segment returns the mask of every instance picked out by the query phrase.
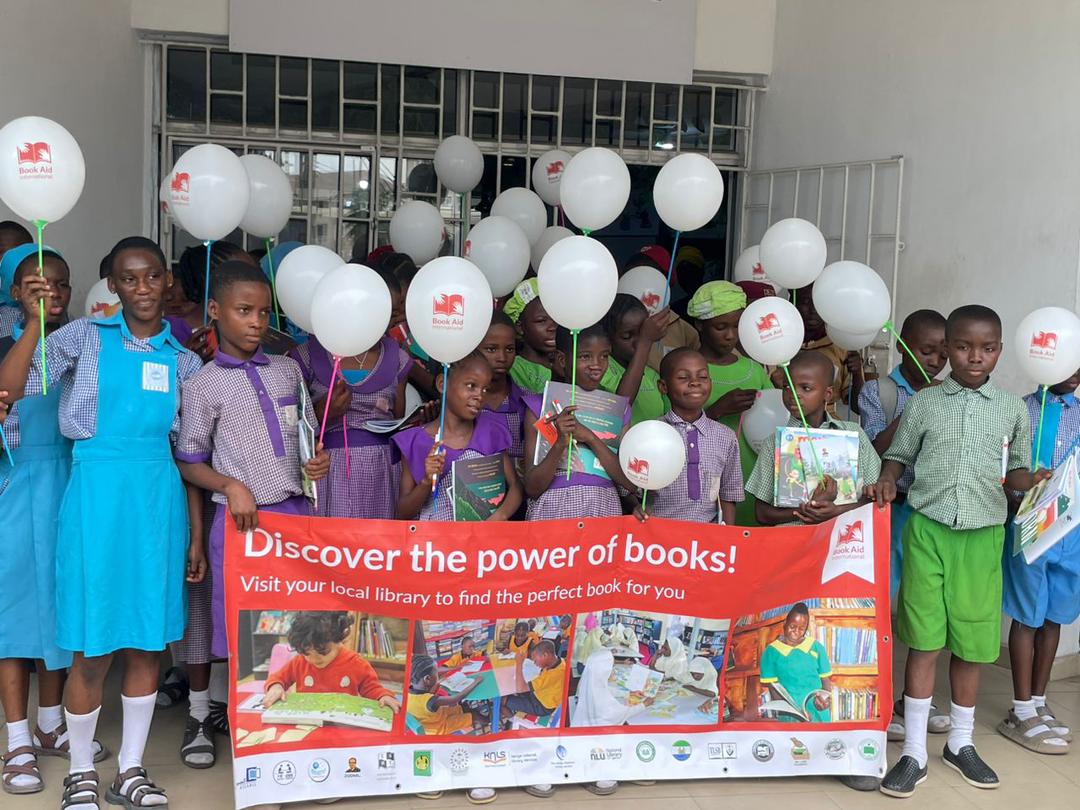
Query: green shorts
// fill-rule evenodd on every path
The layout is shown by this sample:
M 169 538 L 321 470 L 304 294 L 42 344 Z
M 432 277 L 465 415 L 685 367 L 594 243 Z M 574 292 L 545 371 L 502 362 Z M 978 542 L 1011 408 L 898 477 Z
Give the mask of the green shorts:
M 903 560 L 899 594 L 897 635 L 910 649 L 922 651 L 934 651 L 946 648 L 963 660 L 975 663 L 992 663 L 998 658 L 1001 640 L 1002 580 L 1001 559 L 1004 536 L 1004 526 L 993 526 L 968 530 L 954 529 L 935 521 L 916 511 L 910 516 L 903 535 Z

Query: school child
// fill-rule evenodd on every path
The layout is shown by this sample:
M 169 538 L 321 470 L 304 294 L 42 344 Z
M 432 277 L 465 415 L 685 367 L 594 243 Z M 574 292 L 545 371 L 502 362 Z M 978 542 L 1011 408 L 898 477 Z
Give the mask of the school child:
M 400 495 L 397 512 L 398 519 L 453 521 L 453 504 L 449 485 L 452 466 L 456 460 L 503 454 L 503 470 L 507 488 L 506 497 L 491 516 L 490 520 L 509 520 L 521 504 L 522 489 L 509 454 L 512 438 L 504 420 L 497 415 L 483 410 L 483 392 L 491 379 L 491 368 L 482 355 L 475 351 L 451 366 L 448 378 L 438 377 L 438 387 L 446 386 L 446 410 L 443 436 L 437 437 L 439 420 L 400 432 L 392 440 L 402 454 Z
M 673 680 L 683 684 L 689 677 L 689 660 L 683 642 L 676 636 L 670 635 L 664 642 L 659 651 L 659 655 L 650 665 L 651 669 L 662 672 L 665 680 Z
M 574 415 L 575 406 L 567 406 L 553 421 L 559 437 L 539 464 L 532 463 L 537 437 L 536 423 L 543 415 L 542 395 L 531 395 L 525 398 L 529 413 L 526 422 L 525 463 L 525 490 L 529 497 L 528 520 L 537 520 L 618 516 L 624 513 L 617 486 L 627 493 L 635 489 L 623 473 L 617 457 L 591 430 L 578 423 Z M 599 389 L 607 369 L 612 346 L 602 325 L 597 324 L 579 331 L 575 361 L 571 332 L 559 326 L 556 337 L 557 347 L 554 357 L 554 370 L 557 380 L 570 382 L 570 363 L 577 361 L 577 388 L 589 392 Z M 608 477 L 574 471 L 567 481 L 566 469 L 570 437 L 594 453 Z M 628 404 L 623 417 L 623 433 L 631 420 L 631 411 Z
M 478 349 L 491 367 L 492 378 L 483 395 L 484 410 L 497 414 L 504 419 L 512 437 L 510 454 L 516 463 L 520 463 L 524 452 L 525 391 L 509 375 L 516 357 L 516 339 L 514 323 L 504 312 L 494 311 L 491 324 Z
M 683 269 L 688 270 L 687 281 L 692 284 L 693 269 L 689 266 L 678 265 L 689 254 L 680 249 L 676 267 L 672 277 L 672 289 L 669 296 L 673 303 L 670 308 L 669 327 L 665 335 L 651 346 L 648 355 L 648 367 L 657 372 L 664 355 L 674 349 L 684 347 L 700 349 L 700 337 L 693 325 L 684 319 L 686 315 L 685 304 L 694 291 L 684 292 L 682 286 L 683 279 L 680 273 Z M 642 266 L 653 267 L 666 277 L 671 261 L 671 253 L 660 245 L 650 245 L 644 247 L 624 263 L 620 270 L 620 277 L 635 267 Z M 663 290 L 655 290 L 657 296 L 663 295 Z
M 470 661 L 482 661 L 485 657 L 482 651 L 477 650 L 475 641 L 472 636 L 467 635 L 461 639 L 458 652 L 453 655 L 442 664 L 442 668 L 449 670 L 455 669 Z
M 528 623 L 524 621 L 517 621 L 512 634 L 509 638 L 507 644 L 507 651 L 513 653 L 521 653 L 528 654 L 533 646 L 539 642 L 540 638 L 535 632 L 531 630 Z
M 831 666 L 826 648 L 809 632 L 810 615 L 807 605 L 801 602 L 792 606 L 785 618 L 781 635 L 769 644 L 762 654 L 760 683 L 768 688 L 773 699 L 786 700 L 785 694 L 772 687 L 779 684 L 795 704 L 794 708 L 807 714 L 810 722 L 830 722 L 830 698 L 815 692 L 831 690 Z M 779 713 L 778 720 L 782 722 L 801 722 L 801 717 L 787 713 Z
M 906 525 L 896 634 L 909 648 L 905 677 L 904 712 L 906 735 L 902 755 L 882 780 L 880 791 L 896 797 L 910 797 L 927 775 L 926 733 L 938 653 L 944 648 L 950 649 L 951 727 L 942 760 L 975 787 L 998 787 L 999 777 L 978 755 L 972 737 L 980 664 L 996 660 L 1000 644 L 1001 566 L 1007 505 L 1002 476 L 1008 489 L 1026 491 L 1051 475 L 1050 470 L 1031 471 L 1031 440 L 1028 413 L 1020 398 L 996 388 L 990 380 L 1002 349 L 1000 317 L 990 308 L 971 304 L 954 310 L 947 319 L 946 342 L 951 372 L 942 385 L 927 387 L 909 400 L 888 452 L 881 477 L 867 492 L 881 505 L 895 500 L 897 482 L 908 466 L 916 473 L 907 496 L 913 512 Z
M 583 625 L 585 632 L 577 635 L 574 644 L 573 660 L 580 662 L 588 659 L 591 654 L 604 646 L 604 638 L 595 614 L 590 613 L 585 617 Z
M 1046 703 L 1047 688 L 1060 637 L 1061 626 L 1073 623 L 1080 617 L 1080 530 L 1074 529 L 1034 562 L 1028 563 L 1023 555 L 1016 552 L 1013 538 L 1014 526 L 1009 525 L 1003 550 L 1003 610 L 1012 620 L 1009 636 L 1009 645 L 1014 693 L 1013 707 L 997 728 L 999 733 L 1029 750 L 1045 754 L 1063 754 L 1068 752 L 1073 735 L 1067 724 L 1056 717 Z M 1068 379 L 1048 389 L 1038 461 L 1057 468 L 1080 437 L 1080 406 L 1075 395 L 1080 379 L 1080 370 Z M 1025 396 L 1032 437 L 1037 435 L 1041 404 L 1041 391 Z
M 288 702 L 288 689 L 295 688 L 296 693 L 340 693 L 372 699 L 398 713 L 402 705 L 381 682 L 371 664 L 354 651 L 344 646 L 354 619 L 347 611 L 298 611 L 288 634 L 288 643 L 297 654 L 288 660 L 284 666 L 269 675 L 264 688 L 263 706 L 269 707 L 280 701 Z
M 405 391 L 411 362 L 405 351 L 391 338 L 384 335 L 376 344 L 359 354 L 341 359 L 340 376 L 332 380 L 334 359 L 314 336 L 289 353 L 299 364 L 313 399 L 315 411 L 320 420 L 326 415 L 324 442 L 330 456 L 330 472 L 318 488 L 319 515 L 333 517 L 394 519 L 396 511 L 399 476 L 390 437 L 364 430 L 365 422 L 374 419 L 401 419 L 405 410 Z M 329 395 L 329 412 L 325 407 Z
M 828 521 L 845 512 L 856 508 L 866 501 L 861 495 L 865 485 L 877 481 L 880 470 L 880 460 L 869 439 L 856 423 L 839 421 L 828 414 L 827 405 L 832 396 L 832 364 L 825 355 L 817 351 L 801 351 L 790 361 L 788 369 L 796 391 L 785 385 L 782 399 L 791 416 L 787 426 L 795 428 L 803 426 L 795 398 L 796 392 L 807 422 L 811 428 L 857 431 L 859 435 L 859 448 L 856 490 L 862 500 L 846 505 L 836 505 L 837 489 L 835 481 L 826 476 L 808 501 L 795 508 L 774 506 L 774 458 L 775 436 L 765 441 L 745 489 L 752 497 L 758 522 L 762 525 L 808 524 Z
M 188 483 L 211 494 L 216 507 L 209 534 L 209 558 L 212 588 L 211 605 L 211 653 L 214 659 L 227 659 L 224 570 L 226 509 L 242 532 L 256 528 L 259 510 L 296 515 L 310 515 L 310 504 L 304 496 L 297 425 L 301 389 L 304 384 L 299 367 L 291 358 L 266 354 L 259 345 L 269 323 L 272 306 L 270 284 L 258 268 L 247 262 L 229 261 L 216 268 L 211 278 L 209 313 L 217 331 L 218 347 L 214 359 L 186 383 L 182 392 L 181 424 L 175 454 L 182 475 Z M 213 731 L 209 721 L 209 696 L 203 685 L 209 677 L 209 665 L 199 664 L 197 682 L 181 747 L 181 760 L 192 767 L 211 767 L 215 758 Z M 331 464 L 328 453 L 321 451 L 303 466 L 309 477 L 321 481 Z M 309 402 L 305 416 L 312 425 L 317 421 Z
M 78 319 L 47 336 L 48 388 L 63 384 L 58 418 L 62 434 L 74 440 L 72 472 L 57 521 L 57 647 L 75 652 L 66 689 L 66 715 L 71 758 L 62 807 L 96 803 L 100 788 L 93 762 L 93 741 L 105 679 L 116 652 L 126 660 L 122 691 L 124 730 L 117 775 L 105 795 L 110 802 L 138 806 L 166 805 L 166 794 L 148 778 L 142 759 L 156 700 L 160 650 L 184 634 L 184 582 L 201 580 L 206 565 L 200 532 L 188 528 L 187 497 L 172 455 L 170 437 L 176 433 L 180 386 L 201 368 L 200 360 L 181 346 L 162 319 L 162 301 L 170 276 L 158 245 L 140 236 L 122 239 L 112 250 L 110 285 L 122 301 L 122 310 L 112 317 L 100 320 Z M 40 334 L 37 318 L 32 318 L 0 367 L 0 387 L 16 399 L 41 393 L 43 372 L 36 349 Z M 31 309 L 51 291 L 47 282 L 32 273 L 23 280 L 23 301 Z
M 746 306 L 746 295 L 738 286 L 726 281 L 711 281 L 700 287 L 688 304 L 688 314 L 694 319 L 701 337 L 701 351 L 707 361 L 712 390 L 704 405 L 707 416 L 734 431 L 739 441 L 739 453 L 743 481 L 748 480 L 758 456 L 741 431 L 741 418 L 755 400 L 757 391 L 773 387 L 764 368 L 754 360 L 737 353 L 739 319 Z M 745 499 L 736 505 L 734 523 L 746 526 L 758 525 L 751 499 Z
M 10 277 L 0 277 L 0 338 L 5 338 L 12 335 L 13 327 L 23 319 L 22 307 L 10 297 L 9 293 L 14 279 Z M 0 258 L 10 250 L 19 246 L 33 243 L 33 238 L 27 229 L 19 223 L 9 220 L 0 221 Z M 13 267 L 10 276 L 14 275 Z
M 0 457 L 0 514 L 4 515 L 5 535 L 4 554 L 0 556 L 0 578 L 5 584 L 0 594 L 0 699 L 7 725 L 7 744 L 0 787 L 9 794 L 38 793 L 45 787 L 37 764 L 37 753 L 67 756 L 68 738 L 61 707 L 65 670 L 71 664 L 71 653 L 56 646 L 55 593 L 56 519 L 71 466 L 71 441 L 60 434 L 57 419 L 61 389 L 59 385 L 46 396 L 28 397 L 12 405 L 4 426 L 14 465 L 9 465 L 6 456 Z M 46 305 L 46 329 L 49 334 L 66 322 L 71 293 L 68 265 L 53 248 L 43 248 L 44 275 L 52 290 Z M 33 243 L 8 249 L 0 262 L 0 278 L 12 281 L 3 288 L 13 302 L 21 305 L 25 276 L 37 273 L 37 248 Z M 38 705 L 36 727 L 32 735 L 28 722 L 29 659 L 34 661 L 38 679 Z M 23 329 L 21 322 L 14 325 L 12 336 L 0 338 L 0 361 L 6 355 Z M 94 760 L 99 761 L 109 755 L 108 751 L 95 740 Z M 36 307 L 23 313 L 23 319 L 39 318 Z
M 680 433 L 686 448 L 687 463 L 675 482 L 662 489 L 650 494 L 648 513 L 658 517 L 715 524 L 719 519 L 729 525 L 735 523 L 737 506 L 744 498 L 738 439 L 730 428 L 708 417 L 702 408 L 711 396 L 711 382 L 708 366 L 703 355 L 694 349 L 675 349 L 665 357 L 661 365 L 660 393 L 671 401 L 671 409 L 661 418 Z
M 578 684 L 576 695 L 576 702 L 570 724 L 573 727 L 620 726 L 628 724 L 630 718 L 648 709 L 654 702 L 654 698 L 648 698 L 634 706 L 622 702 L 612 694 L 609 683 L 614 667 L 614 656 L 610 650 L 602 648 L 591 653 L 585 661 L 584 669 Z
M 829 359 L 834 368 L 834 399 L 828 409 L 831 416 L 852 419 L 858 414 L 858 401 L 863 379 L 863 369 L 862 360 L 858 352 L 846 350 L 836 345 L 827 334 L 825 323 L 817 312 L 812 299 L 813 284 L 795 291 L 795 304 L 804 322 L 804 340 L 803 349 L 820 351 Z
M 518 692 L 504 698 L 501 704 L 501 719 L 505 724 L 514 713 L 544 717 L 551 715 L 563 702 L 566 668 L 566 661 L 558 656 L 553 641 L 542 638 L 527 654 L 523 650 L 517 654 L 515 673 Z M 524 664 L 527 659 L 540 671 L 530 680 L 524 676 Z
M 438 671 L 434 660 L 426 655 L 414 655 L 411 670 L 409 694 L 407 700 L 407 713 L 418 721 L 427 735 L 449 735 L 458 732 L 472 732 L 483 733 L 482 718 L 462 709 L 460 703 L 482 682 L 480 677 L 473 678 L 471 683 L 452 697 L 439 688 Z
M 650 317 L 646 308 L 637 298 L 627 294 L 617 294 L 603 324 L 612 347 L 608 370 L 601 383 L 602 389 L 625 396 L 632 402 L 632 424 L 651 419 L 658 419 L 668 410 L 668 404 L 659 390 L 659 373 L 647 365 L 650 351 L 667 332 L 671 321 L 675 316 L 667 309 Z
M 520 283 L 504 306 L 503 311 L 514 322 L 522 345 L 513 362 L 510 372 L 511 377 L 515 383 L 528 392 L 542 395 L 545 383 L 551 379 L 552 357 L 555 350 L 556 324 L 547 313 L 540 301 L 537 278 L 528 278 Z

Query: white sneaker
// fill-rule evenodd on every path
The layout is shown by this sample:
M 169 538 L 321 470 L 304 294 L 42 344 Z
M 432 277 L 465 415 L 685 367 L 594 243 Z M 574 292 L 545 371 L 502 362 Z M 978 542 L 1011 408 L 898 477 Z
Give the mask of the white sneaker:
M 540 798 L 549 798 L 554 795 L 555 791 L 552 784 L 535 784 L 537 785 L 526 786 L 522 789 L 528 794 Z
M 474 788 L 467 791 L 467 797 L 470 803 L 475 804 L 488 804 L 495 800 L 497 795 L 495 789 L 491 788 Z

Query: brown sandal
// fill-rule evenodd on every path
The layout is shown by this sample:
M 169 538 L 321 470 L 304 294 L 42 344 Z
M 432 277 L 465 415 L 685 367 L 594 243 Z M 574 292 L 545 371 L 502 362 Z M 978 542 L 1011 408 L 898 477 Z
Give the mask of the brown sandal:
M 7 752 L 3 758 L 2 781 L 2 788 L 4 792 L 15 795 L 31 794 L 43 791 L 44 783 L 38 765 L 34 750 L 31 746 L 22 746 Z M 37 780 L 37 785 L 15 785 L 14 781 L 17 776 L 30 776 Z M 32 761 L 20 765 L 11 763 L 10 760 L 27 754 L 32 757 Z
M 68 738 L 58 745 L 58 740 L 68 734 L 66 722 L 62 722 L 53 732 L 44 732 L 40 727 L 36 727 L 33 738 L 35 743 L 34 750 L 39 756 L 53 756 L 70 759 L 70 746 Z M 109 757 L 111 751 L 102 743 L 95 738 L 98 749 L 93 758 L 93 763 L 98 763 Z
M 144 807 L 153 807 L 157 810 L 166 810 L 168 806 L 167 798 L 165 803 L 152 805 L 143 804 L 143 799 L 150 795 L 166 796 L 165 791 L 150 781 L 144 768 L 137 766 L 118 774 L 106 794 L 106 799 L 109 804 L 120 805 L 129 810 L 137 810 Z M 130 781 L 125 792 L 123 786 Z
M 99 808 L 99 777 L 96 771 L 81 772 L 69 774 L 63 782 L 64 790 L 62 798 L 61 810 L 67 810 L 71 808 Z

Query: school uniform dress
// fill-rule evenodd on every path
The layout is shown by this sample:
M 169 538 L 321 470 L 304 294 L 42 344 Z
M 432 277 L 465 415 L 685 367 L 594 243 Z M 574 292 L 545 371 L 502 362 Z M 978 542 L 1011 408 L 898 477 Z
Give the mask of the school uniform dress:
M 1031 563 L 1014 548 L 1014 524 L 1010 521 L 1007 526 L 1003 552 L 1003 611 L 1013 619 L 1029 627 L 1038 628 L 1048 621 L 1067 626 L 1080 618 L 1080 528 L 1074 528 L 1060 541 Z M 1047 392 L 1045 413 L 1038 460 L 1055 468 L 1064 460 L 1080 437 L 1080 402 L 1073 394 L 1059 395 Z M 1041 390 L 1024 397 L 1033 437 L 1037 435 L 1041 403 Z
M 566 474 L 567 458 L 564 450 L 559 460 L 555 475 L 548 489 L 538 498 L 528 500 L 527 517 L 529 521 L 621 516 L 623 512 L 618 490 L 613 481 L 603 476 L 574 471 L 568 481 Z M 542 396 L 530 395 L 525 398 L 529 419 L 535 422 L 543 411 Z M 623 419 L 623 428 L 630 423 L 632 417 L 631 408 L 628 404 Z
M 70 476 L 72 441 L 60 433 L 58 419 L 61 386 L 57 385 L 46 396 L 26 397 L 13 404 L 3 426 L 14 464 L 9 463 L 6 455 L 0 456 L 0 510 L 4 523 L 4 546 L 0 561 L 0 630 L 0 658 L 43 659 L 48 670 L 70 667 L 71 653 L 58 647 L 56 641 L 56 563 L 57 521 L 62 497 Z M 16 323 L 12 336 L 0 339 L 0 361 L 22 333 L 21 327 Z
M 23 313 L 21 307 L 4 304 L 0 304 L 0 338 L 5 338 L 13 335 L 14 327 L 23 321 Z M 6 296 L 7 290 L 1 292 Z
M 364 429 L 364 423 L 373 419 L 394 419 L 398 387 L 408 376 L 413 361 L 392 338 L 384 336 L 378 345 L 379 356 L 375 366 L 368 374 L 349 379 L 353 372 L 342 370 L 352 393 L 351 403 L 343 419 L 332 420 L 326 427 L 323 443 L 331 458 L 331 467 L 326 479 L 318 484 L 319 515 L 334 517 L 391 519 L 395 517 L 400 477 L 397 458 L 388 435 L 372 433 Z M 325 396 L 332 387 L 333 358 L 314 337 L 290 353 L 299 363 L 314 399 Z
M 509 374 L 514 383 L 529 393 L 542 395 L 547 382 L 551 381 L 552 375 L 550 368 L 529 360 L 518 354 L 511 367 Z M 618 388 L 618 383 L 621 378 L 613 368 L 609 360 L 609 365 L 600 383 L 600 388 L 606 391 L 613 392 Z
M 417 520 L 453 521 L 453 502 L 450 487 L 453 462 L 462 459 L 478 458 L 503 453 L 509 453 L 512 445 L 512 437 L 504 419 L 490 411 L 481 411 L 475 421 L 473 433 L 466 448 L 456 449 L 443 445 L 445 461 L 444 472 L 437 483 L 438 499 L 428 498 L 421 510 Z M 420 426 L 395 434 L 393 440 L 418 487 L 431 485 L 425 474 L 425 461 L 435 441 L 424 426 Z
M 260 511 L 309 516 L 311 508 L 303 492 L 298 430 L 300 391 L 304 383 L 299 366 L 291 358 L 267 355 L 260 349 L 246 362 L 221 352 L 188 381 L 184 388 L 180 431 L 176 449 L 176 460 L 187 463 L 206 463 L 221 474 L 242 482 L 250 491 Z M 209 556 L 212 581 L 212 653 L 217 658 L 228 657 L 223 570 L 227 497 L 216 491 L 212 496 L 216 506 L 209 537 Z M 308 406 L 307 419 L 314 424 L 314 414 Z
M 719 499 L 736 503 L 744 499 L 743 483 L 737 438 L 732 430 L 702 414 L 695 421 L 689 423 L 670 410 L 661 420 L 676 428 L 682 438 L 686 451 L 687 462 L 676 480 L 668 486 L 648 495 L 647 510 L 652 516 L 702 523 L 717 523 L 719 516 Z
M 808 697 L 815 691 L 822 689 L 822 678 L 831 676 L 831 666 L 825 646 L 808 634 L 800 644 L 792 647 L 779 638 L 768 645 L 762 654 L 760 678 L 761 685 L 780 684 L 796 703 L 795 708 L 804 711 L 809 718 L 809 722 L 830 722 L 830 709 L 818 709 Z M 784 722 L 801 722 L 798 717 L 781 713 L 777 720 Z
M 896 385 L 896 405 L 895 414 L 885 414 L 881 400 L 879 380 L 868 380 L 860 391 L 858 402 L 864 430 L 872 441 L 885 430 L 894 419 L 902 414 L 907 402 L 916 393 L 897 366 L 887 375 Z M 895 604 L 899 589 L 903 547 L 902 540 L 904 528 L 913 511 L 907 501 L 907 493 L 914 478 L 914 471 L 908 468 L 897 482 L 897 497 L 891 508 L 890 579 L 890 599 Z
M 102 320 L 79 319 L 57 330 L 45 339 L 49 389 L 62 385 L 58 417 L 62 435 L 74 441 L 72 471 L 59 513 L 57 549 L 57 644 L 63 649 L 98 656 L 126 648 L 157 652 L 182 636 L 186 619 L 185 588 L 189 534 L 186 494 L 173 458 L 171 439 L 177 430 L 181 385 L 199 370 L 202 361 L 179 344 L 164 321 L 160 332 L 147 339 L 133 337 L 121 312 Z M 27 397 L 39 396 L 43 387 L 40 360 L 36 355 L 24 390 Z
M 496 409 L 484 409 L 498 415 L 505 420 L 507 427 L 510 432 L 512 441 L 510 452 L 511 457 L 516 460 L 520 460 L 524 453 L 524 429 L 526 410 L 524 398 L 528 393 L 515 383 L 510 380 L 510 388 L 506 397 Z
M 965 388 L 949 376 L 942 384 L 921 390 L 909 400 L 892 443 L 884 458 L 914 469 L 914 479 L 907 495 L 913 511 L 903 534 L 903 558 L 897 614 L 897 633 L 908 648 L 932 652 L 946 647 L 965 662 L 982 663 L 995 662 L 1000 648 L 1000 618 L 1002 603 L 1001 565 L 1007 502 L 1001 479 L 1003 456 L 1007 470 L 1027 468 L 1031 461 L 1031 442 L 1028 410 L 1018 396 L 1001 391 L 989 381 L 977 389 Z

